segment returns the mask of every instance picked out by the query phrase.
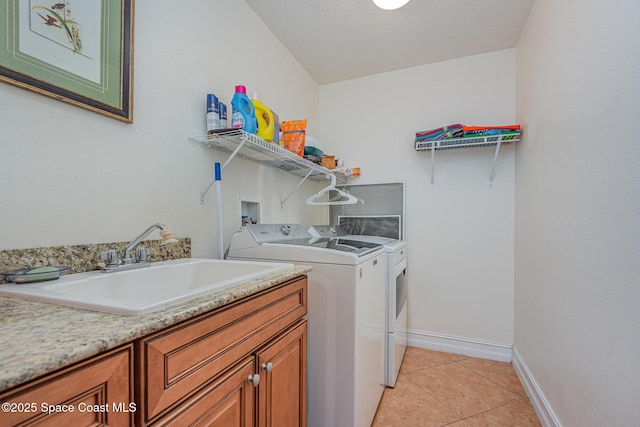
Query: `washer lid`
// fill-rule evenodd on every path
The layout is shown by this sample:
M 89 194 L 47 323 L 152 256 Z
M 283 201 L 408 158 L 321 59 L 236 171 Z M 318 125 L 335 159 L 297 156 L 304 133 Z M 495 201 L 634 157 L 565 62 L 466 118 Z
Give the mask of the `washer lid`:
M 339 225 L 349 234 L 356 235 L 367 235 L 385 237 L 400 240 L 402 237 L 402 215 L 363 215 L 359 216 L 339 215 L 338 220 Z
M 243 234 L 248 231 L 258 245 L 269 243 L 285 245 L 293 245 L 318 248 L 352 254 L 360 257 L 380 249 L 384 247 L 378 242 L 369 242 L 359 239 L 348 239 L 337 237 L 321 236 L 317 234 L 310 234 L 301 224 L 248 224 Z
M 384 246 L 387 252 L 395 252 L 406 247 L 406 242 L 397 239 L 375 235 L 350 234 L 344 227 L 337 225 L 313 225 L 307 230 L 311 235 L 318 238 L 337 238 L 347 240 L 371 243 Z
M 382 248 L 382 245 L 375 243 L 356 240 L 337 238 L 315 238 L 311 239 L 297 240 L 280 241 L 279 244 L 307 246 L 355 254 L 360 257 L 367 254 Z

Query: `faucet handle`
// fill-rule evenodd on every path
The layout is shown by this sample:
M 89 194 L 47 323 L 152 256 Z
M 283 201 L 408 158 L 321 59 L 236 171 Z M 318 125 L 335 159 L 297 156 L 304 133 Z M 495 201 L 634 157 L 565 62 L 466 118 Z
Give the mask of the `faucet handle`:
M 136 263 L 142 263 L 147 262 L 147 258 L 150 253 L 150 252 L 149 248 L 145 247 L 137 247 L 136 250 L 135 255 L 136 259 Z
M 111 249 L 104 252 L 101 252 L 100 257 L 101 261 L 103 261 L 108 265 L 118 265 L 119 263 L 118 255 L 116 250 L 112 249 Z

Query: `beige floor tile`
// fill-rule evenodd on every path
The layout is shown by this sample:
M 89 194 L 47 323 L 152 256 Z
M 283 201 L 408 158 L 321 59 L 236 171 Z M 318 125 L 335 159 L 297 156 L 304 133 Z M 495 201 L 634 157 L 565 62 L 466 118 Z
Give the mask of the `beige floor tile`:
M 386 388 L 374 419 L 372 427 L 439 427 L 450 424 L 461 418 L 419 387 L 404 374 L 400 374 L 394 389 Z
M 514 393 L 524 398 L 528 397 L 511 363 L 483 359 L 471 358 L 460 362 L 464 366 L 468 368 Z
M 540 423 L 511 364 L 476 358 L 450 353 L 408 347 L 403 362 L 400 375 L 395 389 L 386 387 L 373 424 L 376 427 L 429 427 L 539 427 Z
M 413 382 L 424 389 L 440 402 L 457 413 L 462 419 L 521 399 L 519 395 L 513 393 L 466 367 L 460 362 L 437 366 L 429 369 L 415 371 L 408 374 Z
M 418 370 L 455 362 L 447 353 L 424 349 L 413 347 L 407 347 L 401 366 L 400 372 L 405 373 L 409 373 Z
M 498 426 L 519 427 L 540 427 L 541 425 L 529 400 L 522 400 L 480 414 L 465 420 L 473 427 L 494 427 Z

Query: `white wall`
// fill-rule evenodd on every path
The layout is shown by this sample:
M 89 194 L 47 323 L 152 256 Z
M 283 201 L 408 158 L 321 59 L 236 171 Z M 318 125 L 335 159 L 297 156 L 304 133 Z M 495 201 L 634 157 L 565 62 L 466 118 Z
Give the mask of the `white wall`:
M 318 86 L 268 30 L 244 2 L 232 0 L 197 0 L 184 7 L 172 1 L 136 1 L 135 15 L 134 124 L 128 124 L 3 83 L 0 89 L 0 249 L 10 249 L 71 244 L 130 240 L 151 223 L 160 221 L 170 226 L 177 237 L 192 237 L 193 256 L 217 257 L 215 199 L 213 189 L 208 195 L 204 206 L 199 205 L 199 196 L 213 176 L 213 162 L 227 159 L 227 154 L 188 142 L 188 137 L 205 134 L 205 101 L 207 93 L 212 92 L 229 105 L 236 83 L 262 93 L 264 102 L 278 112 L 282 120 L 308 117 L 310 134 L 318 128 Z M 264 221 L 317 222 L 317 210 L 305 206 L 303 200 L 318 189 L 316 184 L 305 184 L 281 211 L 280 201 L 299 181 L 298 177 L 237 158 L 223 174 L 225 234 L 227 245 L 237 223 L 237 196 L 255 197 L 264 200 Z
M 446 124 L 489 125 L 512 124 L 515 119 L 515 49 L 505 50 L 327 85 L 320 86 L 320 139 L 327 153 L 333 154 L 362 169 L 361 182 L 387 182 L 400 180 L 406 183 L 407 237 L 410 252 L 408 273 L 410 282 L 409 323 L 415 345 L 433 345 L 437 337 L 469 339 L 462 346 L 467 347 L 472 341 L 503 345 L 510 355 L 510 347 L 513 342 L 513 278 L 514 146 L 505 146 L 500 154 L 494 186 L 488 185 L 489 173 L 494 151 L 492 147 L 436 152 L 435 188 L 430 189 L 430 158 L 428 153 L 414 151 L 415 132 L 439 127 Z
M 597 0 L 536 0 L 517 48 L 517 120 L 525 125 L 524 137 L 516 153 L 515 348 L 541 392 L 550 423 L 568 426 L 636 426 L 640 417 L 640 145 L 637 128 L 640 109 L 640 4 L 635 0 L 604 2 Z

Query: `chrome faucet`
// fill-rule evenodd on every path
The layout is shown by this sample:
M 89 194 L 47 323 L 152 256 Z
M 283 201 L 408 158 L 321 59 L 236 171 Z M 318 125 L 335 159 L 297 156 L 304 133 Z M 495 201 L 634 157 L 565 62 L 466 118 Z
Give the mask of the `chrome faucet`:
M 168 229 L 166 225 L 159 223 L 154 223 L 139 235 L 125 247 L 124 251 L 124 255 L 123 264 L 132 264 L 131 250 L 147 237 L 152 232 L 156 229 L 163 231 Z
M 148 248 L 142 247 L 136 249 L 136 262 L 134 263 L 131 257 L 131 250 L 135 247 L 156 229 L 160 230 L 159 233 L 162 238 L 161 246 L 177 243 L 177 239 L 174 239 L 171 232 L 166 225 L 159 223 L 155 223 L 150 226 L 128 244 L 124 250 L 124 258 L 120 261 L 118 258 L 117 251 L 112 249 L 105 252 L 101 253 L 101 259 L 107 263 L 101 271 L 106 273 L 115 271 L 119 271 L 149 266 L 151 264 L 146 260 L 149 253 Z

